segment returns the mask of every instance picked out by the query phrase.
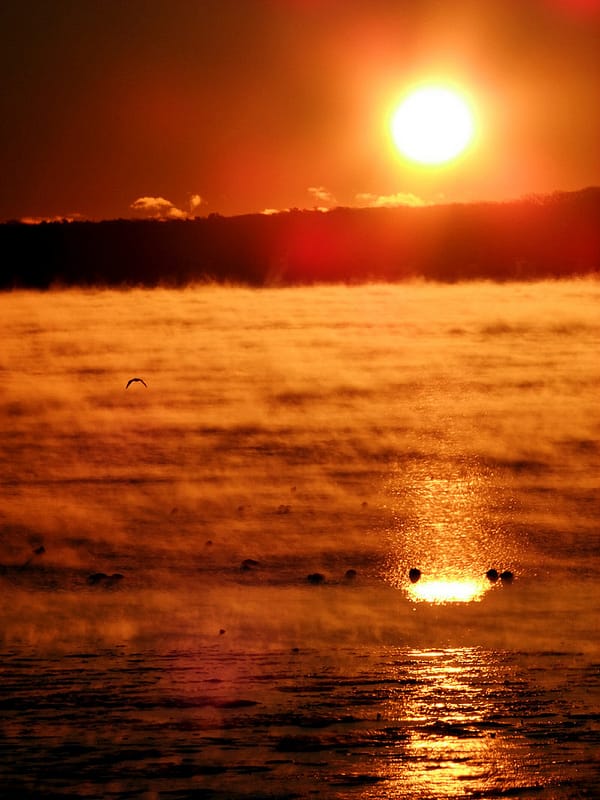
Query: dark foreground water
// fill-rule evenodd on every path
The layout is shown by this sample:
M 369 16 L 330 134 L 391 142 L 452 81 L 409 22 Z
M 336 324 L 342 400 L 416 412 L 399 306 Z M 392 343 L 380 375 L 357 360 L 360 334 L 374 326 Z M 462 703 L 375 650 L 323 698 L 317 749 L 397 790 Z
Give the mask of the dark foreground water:
M 259 291 L 207 287 L 180 291 L 13 293 L 0 299 L 0 798 L 230 799 L 271 798 L 594 798 L 600 796 L 600 527 L 600 283 L 571 281 L 557 284 L 335 287 Z M 487 570 L 512 574 L 490 581 Z M 411 583 L 409 569 L 420 568 L 420 579 Z
M 5 654 L 2 670 L 2 781 L 4 796 L 26 797 L 185 798 L 490 798 L 505 797 L 572 798 L 597 797 L 600 786 L 598 755 L 600 728 L 598 668 L 577 654 L 493 651 L 480 648 L 415 649 L 394 647 L 242 653 L 215 646 L 196 652 L 130 652 L 121 647 L 110 652 L 69 654 L 52 660 L 15 652 Z

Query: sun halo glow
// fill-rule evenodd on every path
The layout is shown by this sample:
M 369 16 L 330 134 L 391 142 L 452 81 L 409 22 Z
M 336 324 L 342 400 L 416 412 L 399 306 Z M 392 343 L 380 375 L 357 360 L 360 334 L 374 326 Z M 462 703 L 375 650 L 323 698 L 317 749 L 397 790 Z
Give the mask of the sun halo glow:
M 394 143 L 400 153 L 410 160 L 420 164 L 434 166 L 448 162 L 462 153 L 472 141 L 475 133 L 475 125 L 473 115 L 468 104 L 457 91 L 438 85 L 426 85 L 414 89 L 400 104 L 393 113 L 391 120 L 391 132 Z

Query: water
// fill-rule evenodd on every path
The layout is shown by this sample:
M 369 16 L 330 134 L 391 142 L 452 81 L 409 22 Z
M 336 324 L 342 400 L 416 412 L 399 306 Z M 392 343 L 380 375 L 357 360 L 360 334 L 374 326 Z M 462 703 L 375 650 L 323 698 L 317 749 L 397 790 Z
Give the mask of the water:
M 255 652 L 226 650 L 211 645 L 200 650 L 84 653 L 41 661 L 35 657 L 13 656 L 3 675 L 11 695 L 2 704 L 3 727 L 11 757 L 9 786 L 30 797 L 66 788 L 73 796 L 244 797 L 419 798 L 442 797 L 593 797 L 597 781 L 598 714 L 590 713 L 588 690 L 597 692 L 598 675 L 581 656 L 555 653 L 491 651 L 478 648 L 415 649 L 394 647 Z
M 0 356 L 0 503 L 1 781 L 9 797 L 272 798 L 593 797 L 598 795 L 599 685 L 598 630 L 600 414 L 597 399 L 600 382 L 600 285 L 589 280 L 562 283 L 376 286 L 265 290 L 207 287 L 184 290 L 11 293 L 0 296 L 3 350 Z M 490 568 L 511 572 L 514 580 L 486 578 Z M 125 385 L 137 375 L 149 385 Z

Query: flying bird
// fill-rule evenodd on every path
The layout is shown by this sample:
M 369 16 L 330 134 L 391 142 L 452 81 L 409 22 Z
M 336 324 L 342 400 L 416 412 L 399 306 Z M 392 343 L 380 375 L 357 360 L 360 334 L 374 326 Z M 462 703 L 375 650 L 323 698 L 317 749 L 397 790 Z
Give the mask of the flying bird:
M 135 377 L 130 379 L 127 383 L 125 388 L 128 389 L 131 384 L 135 382 L 139 382 L 142 383 L 147 389 L 147 385 L 144 380 L 138 377 Z

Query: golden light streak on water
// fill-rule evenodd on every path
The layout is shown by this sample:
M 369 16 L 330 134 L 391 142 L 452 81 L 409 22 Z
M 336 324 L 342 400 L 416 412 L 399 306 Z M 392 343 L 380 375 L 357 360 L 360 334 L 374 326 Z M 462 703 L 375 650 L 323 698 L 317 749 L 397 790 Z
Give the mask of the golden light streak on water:
M 510 498 L 499 493 L 493 469 L 454 450 L 452 420 L 448 420 L 448 441 L 441 444 L 445 454 L 440 458 L 399 463 L 389 478 L 388 491 L 391 496 L 395 521 L 394 528 L 390 533 L 391 544 L 388 565 L 388 580 L 413 601 L 437 604 L 479 602 L 494 585 L 486 578 L 486 572 L 493 568 L 499 571 L 514 568 L 514 543 L 510 541 L 498 520 L 498 509 L 510 504 Z M 411 581 L 408 574 L 411 568 L 420 570 L 420 579 Z
M 450 798 L 493 794 L 498 785 L 514 790 L 522 781 L 515 764 L 528 750 L 527 742 L 518 737 L 509 743 L 498 735 L 492 723 L 502 702 L 502 687 L 510 671 L 493 656 L 478 648 L 460 647 L 436 649 L 415 649 L 408 652 L 414 684 L 411 691 L 391 700 L 386 711 L 392 720 L 408 723 L 407 735 L 398 742 L 403 757 L 382 762 L 381 769 L 389 777 L 389 783 L 377 785 L 377 796 L 368 791 L 361 795 L 361 800 L 385 800 Z M 540 788 L 544 780 L 540 777 L 536 788 Z
M 489 586 L 489 582 L 457 579 L 458 580 L 425 580 L 408 586 L 407 590 L 410 598 L 416 601 L 426 601 L 432 603 L 471 602 L 481 600 Z

